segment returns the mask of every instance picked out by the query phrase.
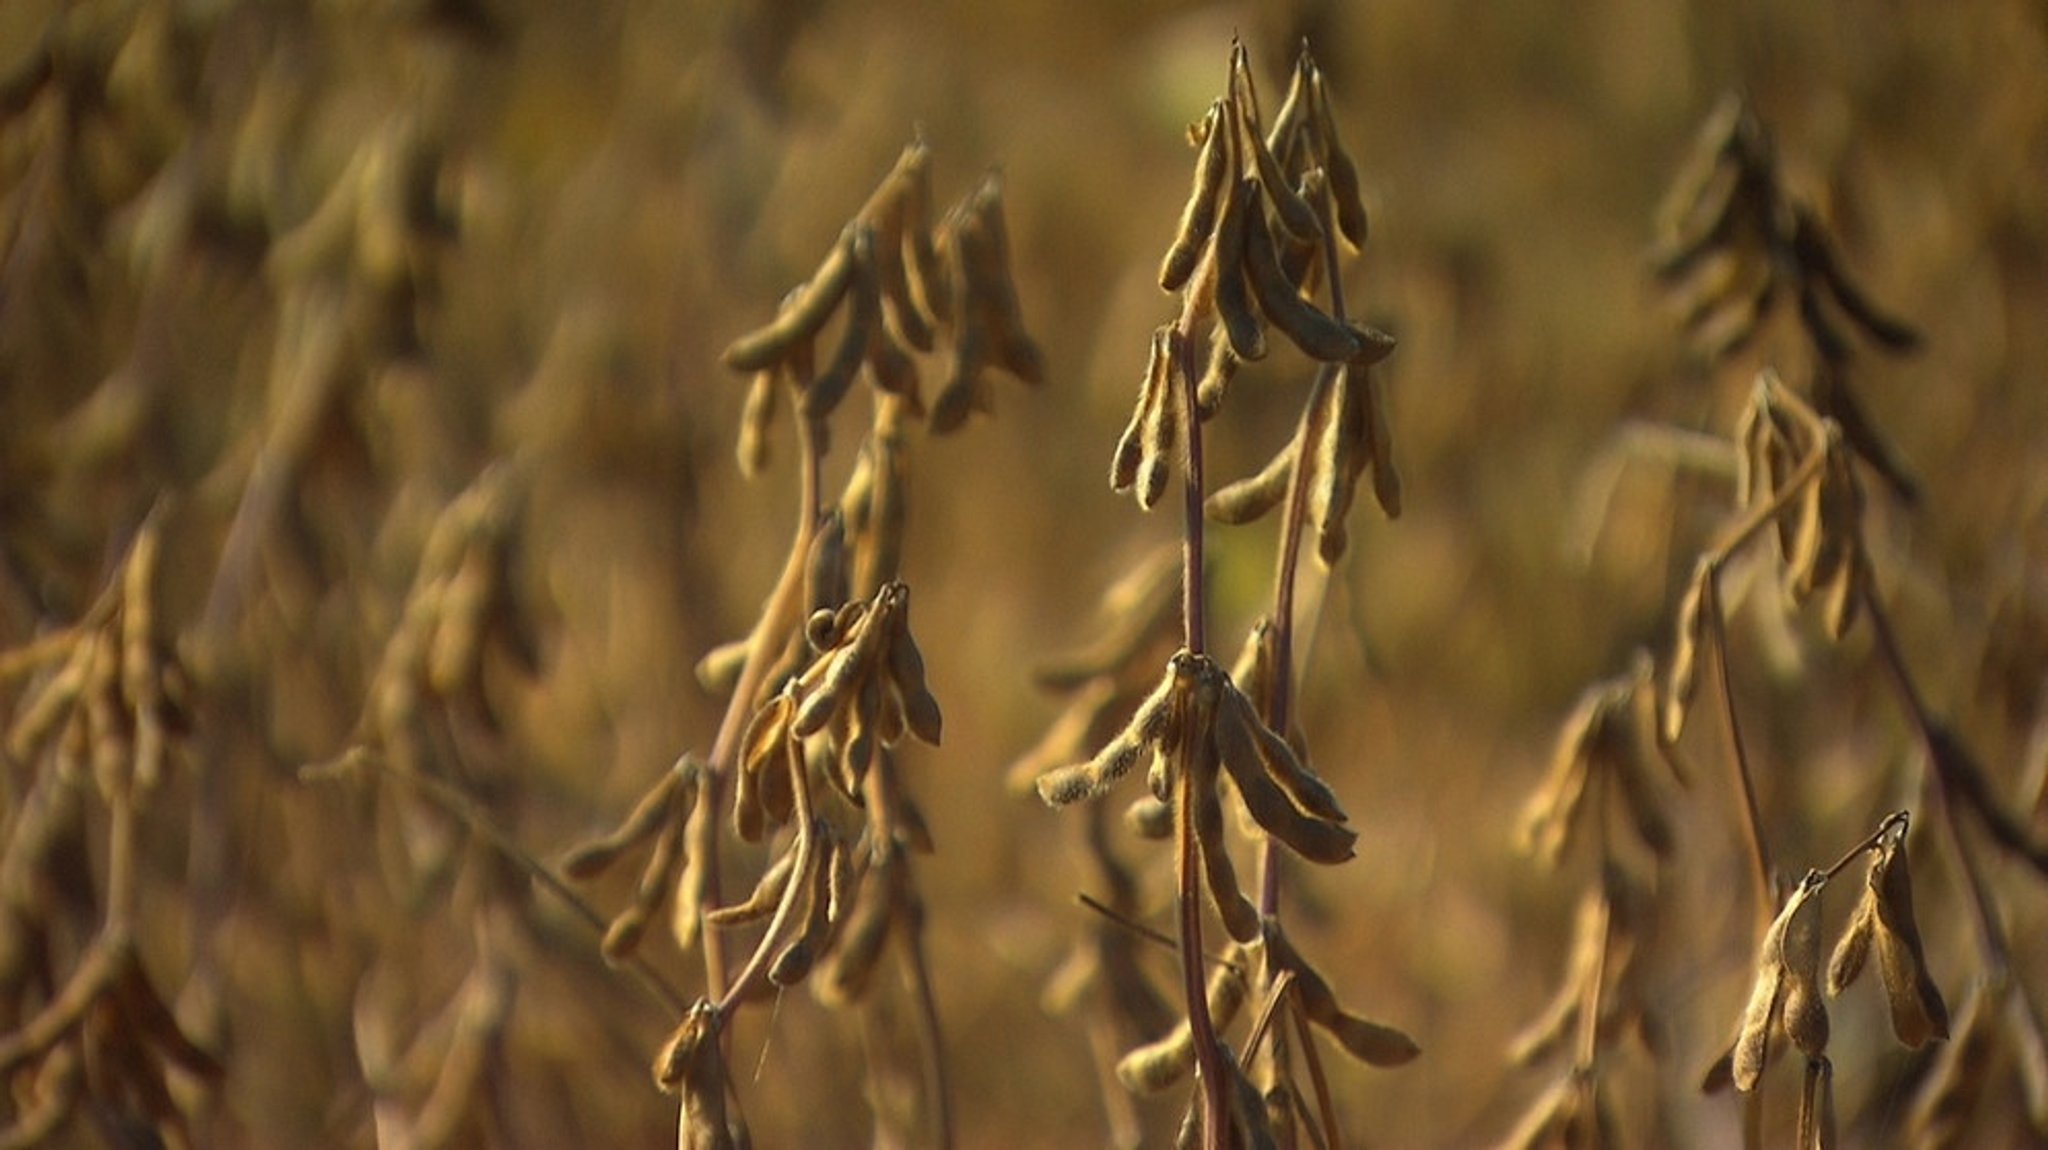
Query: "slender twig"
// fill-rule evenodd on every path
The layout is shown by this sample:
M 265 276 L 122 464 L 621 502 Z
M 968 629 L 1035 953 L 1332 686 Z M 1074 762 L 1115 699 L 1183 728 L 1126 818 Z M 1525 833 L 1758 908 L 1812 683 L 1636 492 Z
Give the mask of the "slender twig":
M 1846 852 L 1833 864 L 1822 873 L 1830 881 L 1868 852 L 1878 848 L 1895 827 L 1903 834 L 1911 818 L 1907 811 L 1898 811 L 1885 816 L 1873 833 Z

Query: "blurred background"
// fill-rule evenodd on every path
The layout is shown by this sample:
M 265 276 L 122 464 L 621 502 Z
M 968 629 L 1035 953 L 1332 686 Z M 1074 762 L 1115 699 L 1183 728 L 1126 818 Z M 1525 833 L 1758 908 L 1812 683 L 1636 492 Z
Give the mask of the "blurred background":
M 1188 185 L 1187 127 L 1222 89 L 1232 34 L 1245 38 L 1270 108 L 1306 35 L 1366 184 L 1373 238 L 1345 271 L 1348 299 L 1402 341 L 1385 369 L 1407 510 L 1395 523 L 1361 507 L 1314 636 L 1301 707 L 1311 744 L 1361 834 L 1358 859 L 1290 886 L 1292 933 L 1354 1008 L 1413 1033 L 1425 1056 L 1392 1072 L 1331 1064 L 1350 1138 L 1374 1146 L 1481 1146 L 1503 1137 L 1555 1073 L 1510 1066 L 1505 1049 L 1559 981 L 1586 859 L 1546 872 L 1514 849 L 1514 825 L 1577 695 L 1644 646 L 1663 652 L 1691 560 L 1732 507 L 1728 482 L 1617 448 L 1630 425 L 1728 433 L 1772 342 L 1713 372 L 1694 359 L 1647 272 L 1654 210 L 1715 101 L 1739 89 L 1774 133 L 1787 184 L 1819 211 L 1863 287 L 1928 337 L 1916 357 L 1858 359 L 1859 393 L 1925 488 L 1911 509 L 1871 485 L 1872 559 L 1922 686 L 2040 833 L 2048 629 L 2048 10 L 2038 3 L 1301 3 L 1264 5 L 486 0 L 8 2 L 0 27 L 0 643 L 16 648 L 87 609 L 146 513 L 163 502 L 159 630 L 193 669 L 192 730 L 145 822 L 143 964 L 227 1072 L 194 1112 L 199 1145 L 369 1145 L 424 1094 L 364 1069 L 366 1017 L 413 1043 L 479 968 L 476 865 L 434 882 L 409 877 L 404 804 L 374 778 L 299 780 L 376 727 L 378 677 L 439 511 L 494 462 L 515 467 L 500 621 L 470 699 L 492 732 L 453 775 L 520 847 L 543 859 L 613 824 L 682 750 L 707 748 L 722 710 L 691 673 L 701 655 L 749 626 L 795 530 L 789 427 L 761 479 L 743 481 L 732 456 L 744 384 L 716 356 L 810 271 L 910 138 L 928 140 L 941 205 L 1000 170 L 1023 313 L 1048 360 L 1042 389 L 996 380 L 995 412 L 942 439 L 914 430 L 907 577 L 947 739 L 906 760 L 938 845 L 920 872 L 962 1145 L 1089 1145 L 1107 1140 L 1083 1028 L 1040 1008 L 1041 989 L 1086 921 L 1074 819 L 1005 792 L 1001 774 L 1058 710 L 1028 679 L 1032 664 L 1089 638 L 1097 595 L 1180 524 L 1111 493 L 1104 479 L 1156 326 L 1173 312 L 1153 280 Z M 456 1145 L 661 1145 L 675 1116 L 645 1069 L 676 1017 L 597 956 L 595 931 L 537 892 L 485 1094 L 453 1128 Z M 1774 852 L 1787 869 L 1827 864 L 1915 794 L 1921 771 L 1861 631 L 1834 647 L 1762 586 L 1739 621 L 1735 672 Z M 1671 935 L 1649 966 L 1662 1043 L 1616 1043 L 1617 1109 L 1632 1144 L 1737 1145 L 1736 1106 L 1691 1088 L 1739 1017 L 1755 943 L 1718 733 L 1699 723 L 1660 899 Z M 858 1029 L 797 993 L 740 1025 L 733 1066 L 759 1146 L 859 1146 L 871 1138 Z M 1881 1144 L 1932 1055 L 1895 1050 L 1870 991 L 1837 1008 L 1837 1098 L 1856 1144 Z M 1287 435 L 1310 380 L 1307 362 L 1278 354 L 1246 371 L 1209 440 L 1212 475 L 1258 467 Z M 1933 972 L 1953 1007 L 1979 975 L 1950 864 L 1930 847 L 1916 877 Z M 1261 607 L 1273 548 L 1271 525 L 1214 531 L 1216 633 L 1235 637 Z M 2045 978 L 2041 876 L 1992 859 L 2025 983 Z M 2017 1095 L 1992 1092 L 1984 1144 L 2034 1145 Z M 649 960 L 691 994 L 698 961 L 654 937 Z M 81 1111 L 59 1144 L 128 1144 Z M 8 760 L 9 817 L 46 763 Z M 605 914 L 629 897 L 630 872 L 586 889 Z M 1126 843 L 1153 883 L 1171 885 L 1166 851 Z M 1178 1121 L 1179 1095 L 1143 1105 L 1155 1139 Z M 90 918 L 44 940 L 60 971 Z M 103 819 L 89 814 L 87 859 L 98 874 Z M 16 986 L 10 1029 L 41 1000 Z M 826 481 L 850 467 L 850 424 Z

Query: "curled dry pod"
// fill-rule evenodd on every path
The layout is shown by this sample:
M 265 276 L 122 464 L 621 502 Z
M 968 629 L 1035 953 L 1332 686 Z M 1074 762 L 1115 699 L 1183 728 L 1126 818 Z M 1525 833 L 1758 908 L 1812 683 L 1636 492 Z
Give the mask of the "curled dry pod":
M 1265 136 L 1265 144 L 1284 170 L 1295 171 L 1299 167 L 1294 161 L 1306 141 L 1306 135 L 1313 126 L 1312 87 L 1314 66 L 1305 40 L 1297 54 L 1294 68 L 1290 75 L 1289 86 Z
M 1264 316 L 1306 354 L 1323 362 L 1345 362 L 1359 355 L 1362 347 L 1349 328 L 1303 298 L 1282 271 L 1272 236 L 1260 212 L 1250 212 L 1245 222 L 1243 271 Z
M 1361 382 L 1353 379 L 1349 366 L 1339 368 L 1329 387 L 1321 391 L 1312 431 L 1316 447 L 1309 491 L 1309 509 L 1318 531 L 1318 557 L 1327 565 L 1339 561 L 1348 543 L 1347 516 L 1355 497 L 1356 481 L 1369 462 L 1369 446 L 1365 441 L 1367 426 L 1360 394 Z
M 727 928 L 767 918 L 781 902 L 794 871 L 796 856 L 793 850 L 780 854 L 763 874 L 746 900 L 709 911 L 704 916 L 705 924 Z
M 1206 517 L 1221 523 L 1236 525 L 1253 522 L 1275 508 L 1285 496 L 1300 449 L 1300 439 L 1293 439 L 1258 473 L 1225 486 L 1212 493 L 1204 503 Z
M 1600 683 L 1584 692 L 1560 732 L 1545 780 L 1525 806 L 1517 828 L 1518 847 L 1554 868 L 1572 841 L 1597 758 L 1595 753 L 1614 705 L 1612 684 Z
M 908 897 L 906 865 L 891 846 L 877 860 L 860 883 L 852 908 L 839 924 L 837 940 L 821 978 L 812 980 L 814 993 L 829 1005 L 841 1005 L 857 1001 L 865 994 L 897 918 L 899 908 Z
M 1051 806 L 1060 806 L 1098 796 L 1129 772 L 1142 756 L 1157 745 L 1166 725 L 1168 706 L 1175 692 L 1176 676 L 1169 672 L 1140 704 L 1122 730 L 1088 762 L 1055 769 L 1040 777 L 1036 785 L 1041 798 Z
M 896 693 L 902 703 L 905 721 L 910 731 L 927 745 L 938 746 L 941 740 L 943 720 L 938 703 L 927 687 L 924 660 L 911 631 L 909 619 L 909 590 L 905 584 L 894 582 L 884 587 L 877 597 L 887 606 L 885 612 L 891 624 L 891 633 L 885 637 L 887 670 Z
M 816 960 L 829 945 L 832 928 L 830 886 L 834 855 L 844 850 L 826 825 L 820 821 L 812 826 L 809 833 L 817 839 L 809 873 L 800 879 L 807 885 L 803 895 L 804 929 L 776 953 L 767 972 L 769 981 L 775 985 L 786 987 L 801 981 L 809 974 Z
M 967 280 L 969 305 L 983 312 L 992 342 L 989 350 L 992 362 L 1029 385 L 1044 382 L 1043 354 L 1024 329 L 1021 308 L 1016 298 L 999 177 L 991 173 L 968 199 L 969 211 L 957 236 Z
M 912 288 L 905 255 L 911 222 L 907 213 L 905 162 L 919 145 L 913 144 L 906 151 L 884 186 L 885 199 L 876 208 L 873 220 L 875 241 L 872 249 L 873 267 L 889 329 L 912 349 L 929 353 L 934 343 L 933 328 Z
M 880 303 L 872 266 L 873 233 L 864 226 L 856 231 L 852 242 L 850 282 L 846 292 L 852 297 L 844 329 L 832 358 L 821 372 L 804 387 L 800 404 L 803 415 L 815 421 L 827 418 L 850 390 L 866 358 L 876 329 L 880 324 Z
M 1365 431 L 1372 472 L 1375 499 L 1388 519 L 1399 519 L 1402 507 L 1402 488 L 1391 445 L 1391 422 L 1385 400 L 1385 385 L 1378 375 L 1362 368 L 1354 361 L 1351 370 L 1362 399 L 1366 422 Z
M 845 516 L 840 508 L 835 507 L 826 513 L 821 523 L 813 533 L 805 566 L 805 601 L 809 613 L 836 609 L 849 599 Z
M 714 695 L 726 695 L 733 689 L 752 646 L 752 637 L 744 637 L 715 646 L 701 658 L 694 667 L 694 674 L 703 690 Z
M 1666 674 L 1665 687 L 1658 732 L 1660 741 L 1667 746 L 1676 743 L 1683 729 L 1696 687 L 1700 648 L 1707 638 L 1708 612 L 1719 608 L 1712 601 L 1717 568 L 1711 560 L 1703 558 L 1696 566 L 1687 590 L 1681 601 L 1676 624 L 1674 648 Z
M 1658 210 L 1658 249 L 1655 257 L 1660 277 L 1683 275 L 1692 257 L 1723 231 L 1732 212 L 1744 167 L 1738 154 L 1742 123 L 1748 114 L 1742 100 L 1732 92 L 1722 97 L 1697 134 L 1692 148 Z
M 847 706 L 864 677 L 877 671 L 876 658 L 887 639 L 894 620 L 883 617 L 894 613 L 880 609 L 885 597 L 878 594 L 875 608 L 864 613 L 840 639 L 840 643 L 820 658 L 797 682 L 806 691 L 789 727 L 796 736 L 808 738 L 825 729 L 839 711 Z
M 1227 180 L 1232 179 L 1230 143 L 1224 121 L 1224 102 L 1220 99 L 1213 102 L 1202 121 L 1190 129 L 1190 137 L 1200 145 L 1190 194 L 1185 204 L 1175 237 L 1162 262 L 1159 277 L 1160 288 L 1169 292 L 1179 290 L 1191 276 L 1209 239 L 1216 229 L 1217 211 Z
M 1288 742 L 1265 724 L 1248 698 L 1226 679 L 1222 684 L 1222 709 L 1235 713 L 1239 724 L 1248 734 L 1265 771 L 1295 805 L 1316 818 L 1332 822 L 1347 820 L 1332 790 L 1303 763 Z
M 1254 228 L 1263 229 L 1263 218 L 1257 207 L 1256 181 L 1244 178 L 1227 189 L 1221 217 L 1209 255 L 1215 307 L 1233 353 L 1243 360 L 1255 361 L 1265 357 L 1267 346 L 1263 328 L 1253 310 L 1245 276 L 1248 238 Z
M 1174 811 L 1172 805 L 1149 793 L 1134 800 L 1127 808 L 1123 817 L 1125 825 L 1139 837 L 1155 841 L 1163 841 L 1171 838 L 1174 832 Z
M 1186 1078 L 1194 1066 L 1194 1051 L 1190 1026 L 1183 1018 L 1173 1030 L 1159 1039 L 1130 1051 L 1117 1064 L 1116 1073 L 1127 1088 L 1137 1093 L 1158 1093 Z M 1229 1026 L 1241 1011 L 1249 995 L 1249 985 L 1241 964 L 1243 951 L 1234 947 L 1226 962 L 1218 963 L 1211 972 L 1206 988 L 1206 1000 L 1213 1024 L 1218 1030 Z
M 1121 492 L 1131 489 L 1137 480 L 1141 466 L 1146 457 L 1146 432 L 1155 419 L 1154 411 L 1166 401 L 1165 393 L 1171 376 L 1170 336 L 1166 327 L 1153 332 L 1146 370 L 1132 415 L 1115 448 L 1110 477 L 1112 490 Z
M 1291 985 L 1306 1019 L 1329 1033 L 1351 1056 L 1371 1066 L 1386 1068 L 1407 1064 L 1420 1055 L 1421 1047 L 1404 1031 L 1349 1013 L 1342 1008 L 1327 980 L 1295 948 L 1278 927 L 1267 931 L 1266 942 L 1273 967 L 1294 973 Z
M 814 337 L 853 282 L 855 269 L 853 233 L 844 230 L 810 279 L 788 298 L 771 323 L 734 341 L 722 354 L 722 362 L 731 370 L 751 372 L 767 368 L 782 360 L 793 347 Z
M 1245 126 L 1245 146 L 1250 150 L 1258 178 L 1267 201 L 1273 205 L 1275 218 L 1288 237 L 1298 244 L 1313 245 L 1323 238 L 1322 226 L 1313 207 L 1294 187 L 1260 134 L 1256 124 L 1248 122 Z
M 774 419 L 780 385 L 780 369 L 772 367 L 758 370 L 752 376 L 741 415 L 740 430 L 735 451 L 740 473 L 749 479 L 757 476 L 765 467 L 769 458 L 768 435 Z
M 1902 1044 L 1915 1049 L 1932 1040 L 1949 1038 L 1949 1011 L 1927 971 L 1924 950 L 1913 906 L 1911 878 L 1905 845 L 1906 819 L 1894 817 L 1877 847 L 1866 876 L 1865 889 L 1848 928 L 1830 959 L 1827 981 L 1830 992 L 1838 995 L 1860 974 L 1870 950 L 1875 945 L 1894 1032 Z
M 1860 328 L 1888 350 L 1898 354 L 1919 349 L 1921 337 L 1910 325 L 1884 313 L 1849 279 L 1825 230 L 1810 208 L 1801 205 L 1795 209 L 1793 242 L 1801 265 L 1824 285 L 1841 310 Z
M 1147 409 L 1145 420 L 1140 429 L 1140 460 L 1135 487 L 1135 497 L 1141 509 L 1150 510 L 1164 494 L 1184 419 L 1185 394 L 1172 352 L 1173 336 L 1163 332 L 1155 346 L 1157 358 L 1163 362 L 1164 383 L 1156 399 Z
M 1303 812 L 1270 777 L 1245 721 L 1243 708 L 1222 707 L 1216 717 L 1216 751 L 1251 815 L 1261 828 L 1304 858 L 1329 865 L 1353 858 L 1356 834 L 1328 818 Z
M 1212 330 L 1209 341 L 1209 355 L 1202 375 L 1197 382 L 1195 395 L 1197 417 L 1205 422 L 1219 411 L 1229 385 L 1242 363 L 1231 347 L 1227 330 L 1219 326 Z
M 751 1144 L 743 1116 L 736 1111 L 728 1113 L 726 1103 L 733 1090 L 724 1061 L 718 1010 L 710 1002 L 699 1000 L 657 1056 L 652 1070 L 659 1089 L 681 1097 L 678 1142 L 679 1150 L 738 1150 Z
M 949 284 L 933 237 L 930 150 L 923 140 L 915 140 L 907 148 L 898 165 L 901 181 L 901 208 L 905 239 L 911 258 L 909 266 L 919 296 L 928 314 L 940 323 L 952 323 L 954 318 Z
M 1199 845 L 1210 895 L 1227 932 L 1238 942 L 1249 943 L 1260 937 L 1260 915 L 1239 884 L 1225 838 L 1221 802 L 1217 793 L 1215 751 L 1202 742 L 1190 744 L 1188 757 L 1179 765 L 1194 775 L 1180 791 L 1192 804 L 1192 828 Z M 1210 721 L 1208 709 L 1196 704 L 1197 718 Z M 1198 732 L 1201 724 L 1192 724 Z
M 645 792 L 625 819 L 609 834 L 571 849 L 560 862 L 564 873 L 578 880 L 591 878 L 603 872 L 622 854 L 674 822 L 694 805 L 701 767 L 686 755 Z
M 1782 1023 L 1783 1032 L 1809 1057 L 1823 1057 L 1828 1038 L 1828 1021 L 1819 986 L 1821 893 L 1827 879 L 1811 870 L 1774 919 L 1760 947 L 1752 993 L 1732 1055 L 1731 1069 L 1734 1085 L 1745 1093 L 1754 1089 L 1768 1060 L 1772 1029 Z
M 1344 147 L 1334 122 L 1329 95 L 1320 70 L 1314 69 L 1311 79 L 1316 133 L 1320 138 L 1330 194 L 1333 200 L 1339 230 L 1354 251 L 1362 249 L 1368 237 L 1369 222 L 1356 165 Z

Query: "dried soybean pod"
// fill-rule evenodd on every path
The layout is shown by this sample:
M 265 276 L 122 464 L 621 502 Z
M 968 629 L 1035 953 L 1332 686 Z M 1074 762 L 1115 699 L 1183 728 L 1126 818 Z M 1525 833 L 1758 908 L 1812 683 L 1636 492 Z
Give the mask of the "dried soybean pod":
M 1229 936 L 1241 943 L 1253 942 L 1260 936 L 1260 914 L 1238 884 L 1235 867 L 1228 853 L 1217 783 L 1217 763 L 1213 747 L 1205 739 L 1188 746 L 1181 768 L 1194 774 L 1180 789 L 1192 802 L 1191 817 L 1211 898 Z M 1196 716 L 1189 718 L 1196 731 L 1202 730 Z
M 1248 698 L 1231 686 L 1225 685 L 1223 706 L 1236 712 L 1243 728 L 1251 737 L 1255 749 L 1266 771 L 1295 804 L 1315 817 L 1333 822 L 1344 822 L 1347 818 L 1327 784 L 1305 767 L 1285 740 L 1265 725 Z
M 1702 558 L 1696 567 L 1678 611 L 1673 652 L 1667 673 L 1663 705 L 1658 730 L 1659 739 L 1666 746 L 1676 743 L 1683 729 L 1697 684 L 1699 648 L 1707 640 L 1708 609 L 1718 610 L 1717 604 L 1710 603 L 1717 568 L 1710 559 Z
M 753 375 L 743 409 L 736 452 L 739 468 L 744 477 L 753 478 L 763 470 L 768 460 L 768 433 L 773 421 L 777 405 L 780 372 L 776 367 L 759 369 Z
M 877 324 L 871 330 L 865 357 L 871 380 L 880 392 L 900 398 L 913 415 L 922 416 L 925 410 L 921 395 L 921 379 L 915 362 L 907 352 L 897 344 L 885 325 Z
M 902 207 L 905 238 L 911 257 L 910 267 L 918 293 L 929 315 L 939 323 L 952 323 L 955 314 L 949 284 L 934 241 L 929 146 L 920 138 L 909 146 L 899 165 L 902 176 Z
M 1822 922 L 1820 890 L 1826 880 L 1817 881 L 1811 872 L 1788 906 L 1788 923 L 1782 937 L 1782 958 L 1785 968 L 1784 982 L 1783 1023 L 1786 1034 L 1809 1058 L 1824 1058 L 1830 1029 L 1819 977 Z
M 1259 134 L 1255 123 L 1247 123 L 1245 146 L 1251 150 L 1260 185 L 1264 188 L 1266 200 L 1273 205 L 1275 217 L 1288 237 L 1300 244 L 1315 244 L 1323 238 L 1322 227 L 1314 208 L 1294 187 Z
M 1139 705 L 1120 732 L 1088 762 L 1055 769 L 1040 777 L 1036 785 L 1041 798 L 1051 806 L 1061 806 L 1100 794 L 1129 771 L 1143 753 L 1158 744 L 1167 725 L 1168 705 L 1175 692 L 1178 677 L 1169 671 Z
M 1171 368 L 1169 328 L 1155 329 L 1151 342 L 1146 371 L 1131 418 L 1115 449 L 1110 477 L 1112 489 L 1119 492 L 1129 490 L 1136 481 L 1147 450 L 1146 433 L 1153 420 L 1153 410 L 1165 401 Z
M 843 1004 L 863 997 L 889 937 L 903 891 L 905 865 L 893 848 L 866 872 L 853 905 L 838 929 L 838 939 L 824 977 L 813 982 L 814 994 L 829 1004 Z
M 1273 966 L 1294 973 L 1291 985 L 1305 1017 L 1337 1040 L 1350 1055 L 1368 1065 L 1385 1068 L 1409 1063 L 1421 1054 L 1421 1049 L 1410 1036 L 1395 1028 L 1370 1021 L 1343 1010 L 1326 979 L 1304 959 L 1282 932 L 1274 929 L 1265 938 Z
M 871 257 L 872 232 L 863 226 L 855 235 L 849 260 L 851 267 L 847 292 L 852 298 L 844 329 L 837 348 L 827 367 L 805 386 L 800 405 L 804 416 L 814 420 L 822 420 L 829 416 L 850 389 L 866 357 L 874 329 L 879 323 L 879 295 L 874 280 Z
M 1312 79 L 1315 127 L 1323 145 L 1324 163 L 1340 233 L 1354 251 L 1361 250 L 1368 238 L 1369 223 L 1356 166 L 1344 147 L 1335 126 L 1327 90 L 1320 69 L 1315 69 Z
M 1280 249 L 1278 253 L 1283 273 L 1289 282 L 1295 284 L 1301 293 L 1312 298 L 1322 286 L 1324 245 L 1322 241 L 1304 242 L 1283 236 L 1276 236 Z M 1321 167 L 1314 167 L 1303 173 L 1296 186 L 1297 193 L 1317 210 L 1319 219 L 1328 220 L 1324 205 L 1328 198 L 1326 173 Z
M 1306 354 L 1323 362 L 1344 362 L 1358 356 L 1362 350 L 1358 340 L 1347 327 L 1303 298 L 1281 269 L 1272 236 L 1261 214 L 1253 211 L 1245 223 L 1243 270 L 1264 316 Z
M 1226 330 L 1232 351 L 1241 359 L 1255 361 L 1264 358 L 1267 348 L 1264 332 L 1247 293 L 1245 269 L 1249 233 L 1256 227 L 1263 230 L 1263 219 L 1257 205 L 1255 180 L 1241 179 L 1227 191 L 1220 222 L 1208 257 L 1213 266 L 1215 308 Z
M 808 612 L 814 613 L 821 610 L 835 610 L 849 599 L 845 518 L 842 509 L 835 507 L 825 514 L 823 521 L 813 533 L 805 568 L 805 601 Z
M 774 956 L 768 971 L 768 980 L 779 987 L 794 985 L 808 975 L 817 958 L 829 944 L 832 931 L 830 881 L 833 868 L 833 857 L 844 849 L 821 821 L 810 828 L 809 833 L 818 839 L 810 865 L 810 874 L 801 877 L 808 887 L 805 897 L 803 930 Z
M 1306 859 L 1330 865 L 1354 857 L 1355 833 L 1334 823 L 1302 813 L 1268 775 L 1238 710 L 1228 707 L 1216 716 L 1217 753 L 1254 820 L 1268 833 Z
M 1181 426 L 1184 421 L 1185 393 L 1172 351 L 1174 337 L 1170 327 L 1156 331 L 1153 354 L 1156 365 L 1148 370 L 1148 379 L 1156 371 L 1163 376 L 1160 388 L 1147 410 L 1139 432 L 1140 457 L 1135 486 L 1136 499 L 1141 509 L 1150 510 L 1164 494 L 1170 465 L 1175 456 Z
M 1266 146 L 1285 170 L 1297 170 L 1292 162 L 1304 139 L 1304 130 L 1311 126 L 1312 108 L 1311 84 L 1313 63 L 1305 40 L 1297 55 L 1287 92 L 1265 137 Z
M 1119 1060 L 1116 1070 L 1119 1079 L 1135 1093 L 1156 1093 L 1183 1079 L 1193 1069 L 1194 1057 L 1191 1028 L 1187 1020 L 1183 1018 L 1175 1028 L 1157 1040 L 1134 1049 Z M 1249 995 L 1249 985 L 1241 965 L 1242 951 L 1233 946 L 1229 960 L 1214 966 L 1207 983 L 1205 996 L 1213 1025 L 1219 1029 L 1228 1027 L 1241 1011 Z
M 779 855 L 761 877 L 747 899 L 743 902 L 714 909 L 704 915 L 705 924 L 722 927 L 736 926 L 760 920 L 772 914 L 781 901 L 794 870 L 795 851 L 786 851 Z
M 1229 135 L 1225 127 L 1224 102 L 1219 99 L 1213 102 L 1199 127 L 1191 129 L 1191 135 L 1200 135 L 1200 147 L 1195 166 L 1191 191 L 1184 207 L 1177 233 L 1162 262 L 1159 277 L 1160 288 L 1169 292 L 1179 290 L 1191 276 L 1209 239 L 1216 229 L 1219 203 L 1231 174 Z
M 1199 419 L 1206 422 L 1219 411 L 1229 384 L 1236 374 L 1241 362 L 1231 347 L 1227 331 L 1218 326 L 1211 332 L 1209 355 L 1204 371 L 1196 385 L 1196 411 Z
M 1367 419 L 1366 430 L 1373 476 L 1375 497 L 1388 519 L 1399 519 L 1402 508 L 1402 491 L 1400 477 L 1394 460 L 1391 439 L 1391 422 L 1386 408 L 1384 384 L 1375 373 L 1357 368 L 1354 363 L 1354 371 L 1362 388 L 1365 412 Z
M 732 342 L 721 355 L 722 362 L 734 371 L 757 371 L 781 360 L 791 348 L 817 334 L 854 280 L 854 238 L 850 230 L 843 231 L 814 274 L 785 304 L 771 323 Z
M 924 660 L 910 629 L 908 588 L 900 582 L 890 584 L 881 592 L 891 607 L 891 633 L 884 638 L 888 673 L 903 704 L 904 718 L 911 732 L 928 745 L 939 746 L 942 732 L 942 719 L 938 703 L 927 687 Z
M 1277 506 L 1284 497 L 1301 446 L 1298 434 L 1257 473 L 1218 489 L 1205 500 L 1204 511 L 1208 518 L 1221 523 L 1237 525 L 1255 521 Z
M 1902 820 L 1884 842 L 1867 878 L 1869 902 L 1876 927 L 1875 940 L 1894 1033 L 1901 1043 L 1915 1049 L 1932 1040 L 1949 1038 L 1950 1022 L 1945 1002 L 1927 970 L 1926 957 L 1913 906 L 1912 889 L 1905 839 L 1905 825 Z
M 933 346 L 933 330 L 912 290 L 904 257 L 908 228 L 906 202 L 899 189 L 903 186 L 902 160 L 891 175 L 892 193 L 879 207 L 874 222 L 874 240 L 871 252 L 875 276 L 890 329 L 912 348 L 927 353 Z
M 575 879 L 588 879 L 602 872 L 622 853 L 643 841 L 669 822 L 674 814 L 695 802 L 697 768 L 687 759 L 668 772 L 644 794 L 624 821 L 612 833 L 574 848 L 562 858 L 561 866 L 564 873 Z

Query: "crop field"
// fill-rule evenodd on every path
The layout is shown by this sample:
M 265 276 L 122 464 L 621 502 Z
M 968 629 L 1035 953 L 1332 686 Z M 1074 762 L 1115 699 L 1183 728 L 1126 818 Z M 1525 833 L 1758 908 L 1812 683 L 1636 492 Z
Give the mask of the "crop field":
M 2033 2 L 1660 3 L 886 4 L 871 0 L 7 0 L 0 32 L 0 1147 L 1627 1147 L 2048 1146 L 2048 11 Z

